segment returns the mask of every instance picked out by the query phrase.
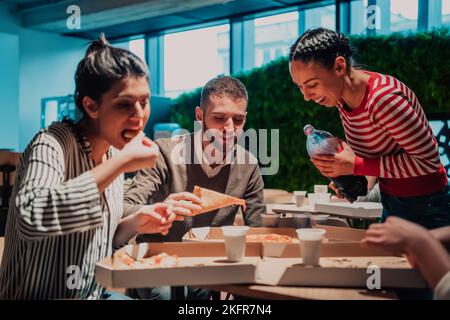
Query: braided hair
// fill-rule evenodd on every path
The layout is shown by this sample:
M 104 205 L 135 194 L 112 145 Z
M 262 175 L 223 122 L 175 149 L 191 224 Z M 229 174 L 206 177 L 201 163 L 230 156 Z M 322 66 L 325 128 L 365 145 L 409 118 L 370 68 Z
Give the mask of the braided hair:
M 87 50 L 84 58 L 79 63 L 75 75 L 75 81 L 76 87 L 74 96 L 76 107 L 81 111 L 83 115 L 86 115 L 82 102 L 84 97 L 89 97 L 98 103 L 103 95 L 110 90 L 114 83 L 129 76 L 138 77 L 146 77 L 148 81 L 148 69 L 146 65 L 138 56 L 127 50 L 111 46 L 106 39 L 102 32 L 99 38 L 91 43 Z
M 289 56 L 289 61 L 299 60 L 305 63 L 314 62 L 318 63 L 329 69 L 333 67 L 338 56 L 344 57 L 347 63 L 348 68 L 354 64 L 353 57 L 353 50 L 350 45 L 348 38 L 344 35 L 325 28 L 318 28 L 316 29 L 308 30 L 301 36 L 297 39 L 290 49 Z

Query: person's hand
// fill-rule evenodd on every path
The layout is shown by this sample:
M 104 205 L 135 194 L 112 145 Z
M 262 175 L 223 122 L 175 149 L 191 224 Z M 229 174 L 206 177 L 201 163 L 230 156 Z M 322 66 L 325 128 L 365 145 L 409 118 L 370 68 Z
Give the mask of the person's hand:
M 200 198 L 192 193 L 188 192 L 182 192 L 178 193 L 174 193 L 168 196 L 164 201 L 164 203 L 170 204 L 173 212 L 177 215 L 186 216 L 191 216 L 201 210 L 200 202 L 201 203 Z
M 408 261 L 412 268 L 417 268 L 417 262 L 416 264 L 415 260 L 411 254 L 407 254 L 405 255 Z
M 384 224 L 372 224 L 366 232 L 365 238 L 361 242 L 366 245 L 379 246 L 399 254 L 402 253 L 410 253 L 417 248 L 417 245 L 421 243 L 425 237 L 430 236 L 428 230 L 416 224 L 397 217 L 389 217 Z
M 157 158 L 159 154 L 159 150 L 158 146 L 141 131 L 129 142 L 119 151 L 118 156 L 121 157 L 123 164 L 123 172 L 131 172 L 136 171 L 140 169 L 146 168 L 150 168 L 154 167 Z
M 172 210 L 171 205 L 166 203 L 156 203 L 152 205 L 146 205 L 140 208 L 134 216 L 136 233 L 140 234 L 159 233 L 163 235 L 167 234 L 172 225 L 173 221 L 181 221 L 185 218 L 176 215 Z
M 335 184 L 335 183 L 331 181 L 328 186 L 328 187 L 334 191 L 337 197 L 338 198 L 342 198 L 340 199 L 344 198 L 344 197 L 341 192 Z
M 348 144 L 342 141 L 340 146 L 344 147 L 342 151 L 333 155 L 317 155 L 311 159 L 311 160 L 316 167 L 325 177 L 332 178 L 345 175 L 352 175 L 354 171 L 355 154 Z

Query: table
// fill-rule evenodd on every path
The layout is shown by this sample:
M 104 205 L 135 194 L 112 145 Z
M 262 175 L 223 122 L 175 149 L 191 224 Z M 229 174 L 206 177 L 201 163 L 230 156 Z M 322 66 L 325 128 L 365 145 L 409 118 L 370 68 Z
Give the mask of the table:
M 360 288 L 330 288 L 308 287 L 269 286 L 267 285 L 215 285 L 211 286 L 201 286 L 202 288 L 213 291 L 219 291 L 231 293 L 236 296 L 240 296 L 254 299 L 271 300 L 358 300 L 397 300 L 398 298 L 393 290 L 371 290 Z
M 350 226 L 355 227 L 355 220 L 361 220 L 363 223 L 363 227 L 365 230 L 370 222 L 374 222 L 378 220 L 382 215 L 375 217 L 372 215 L 363 215 L 365 214 L 353 215 L 355 214 L 349 215 L 344 213 L 340 213 L 322 212 L 315 210 L 312 206 L 304 205 L 299 207 L 294 204 L 269 204 L 270 208 L 274 213 L 281 214 L 284 216 L 287 214 L 300 213 L 324 214 L 328 214 L 335 217 L 344 218 L 347 220 Z

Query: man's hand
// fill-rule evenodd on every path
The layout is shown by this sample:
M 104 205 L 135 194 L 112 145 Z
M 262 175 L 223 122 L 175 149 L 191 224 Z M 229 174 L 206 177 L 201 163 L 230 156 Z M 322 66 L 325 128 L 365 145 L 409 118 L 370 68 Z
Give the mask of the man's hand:
M 192 193 L 188 192 L 182 192 L 178 193 L 175 193 L 168 196 L 164 201 L 164 203 L 170 204 L 173 212 L 177 215 L 186 216 L 191 216 L 196 213 L 201 211 L 201 202 L 200 198 Z

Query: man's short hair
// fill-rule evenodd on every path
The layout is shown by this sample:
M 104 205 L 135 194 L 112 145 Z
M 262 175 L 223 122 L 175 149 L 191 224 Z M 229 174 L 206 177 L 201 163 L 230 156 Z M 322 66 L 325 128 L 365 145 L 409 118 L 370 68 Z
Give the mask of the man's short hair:
M 226 97 L 234 101 L 238 101 L 244 99 L 248 102 L 248 95 L 247 90 L 244 84 L 239 80 L 235 78 L 230 76 L 221 75 L 208 81 L 202 89 L 200 103 L 200 107 L 205 111 L 209 104 L 211 96 L 222 97 Z

